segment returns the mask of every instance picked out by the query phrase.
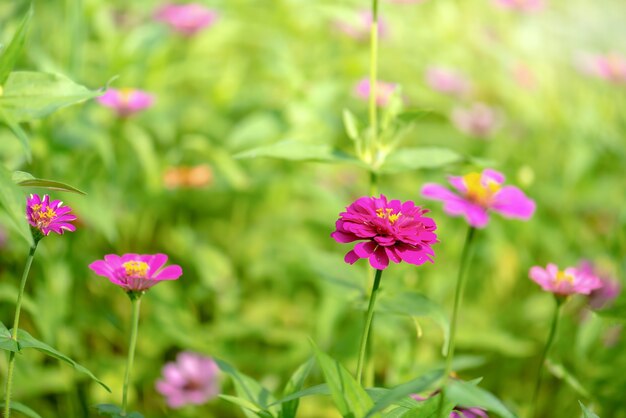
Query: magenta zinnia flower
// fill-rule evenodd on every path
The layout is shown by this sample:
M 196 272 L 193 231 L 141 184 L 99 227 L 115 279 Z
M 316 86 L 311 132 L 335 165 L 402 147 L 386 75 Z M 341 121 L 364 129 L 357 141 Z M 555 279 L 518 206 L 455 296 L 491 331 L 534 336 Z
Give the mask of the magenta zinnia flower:
M 538 284 L 545 290 L 563 296 L 571 295 L 575 293 L 588 295 L 594 290 L 602 287 L 602 282 L 598 277 L 578 268 L 570 267 L 560 271 L 554 263 L 549 263 L 545 269 L 536 265 L 529 270 L 529 277 Z
M 197 3 L 190 3 L 188 4 L 169 4 L 161 7 L 155 14 L 155 19 L 166 23 L 174 30 L 187 36 L 193 35 L 205 28 L 212 26 L 217 20 L 219 16 L 217 12 Z
M 110 88 L 101 96 L 96 99 L 102 105 L 114 109 L 119 117 L 126 117 L 152 106 L 154 102 L 154 97 L 150 94 L 144 91 L 129 88 L 119 89 Z
M 217 396 L 219 391 L 218 378 L 219 369 L 217 365 L 211 358 L 192 352 L 182 352 L 177 355 L 176 361 L 168 363 L 163 367 L 162 371 L 163 379 L 156 381 L 156 387 L 157 391 L 166 397 L 167 404 L 172 408 L 180 408 L 186 405 L 191 404 L 200 405 Z
M 394 93 L 398 87 L 398 85 L 394 83 L 385 82 L 379 80 L 376 84 L 376 102 L 378 106 L 386 106 Z M 356 96 L 364 100 L 368 100 L 370 95 L 370 83 L 369 79 L 363 79 L 358 82 L 354 89 L 354 92 Z
M 421 193 L 424 198 L 444 201 L 444 212 L 451 216 L 464 216 L 472 227 L 481 228 L 485 227 L 489 220 L 489 210 L 499 213 L 505 217 L 526 220 L 530 219 L 535 210 L 535 202 L 527 197 L 519 188 L 512 186 L 501 186 L 505 179 L 503 173 L 490 169 L 484 169 L 482 174 L 474 172 L 461 177 L 449 176 L 449 182 L 456 190 L 457 194 L 440 185 L 430 183 L 423 186 Z
M 75 231 L 76 227 L 71 222 L 77 219 L 75 215 L 71 214 L 71 208 L 67 206 L 62 206 L 63 202 L 59 200 L 53 200 L 51 203 L 49 195 L 44 195 L 42 200 L 37 194 L 31 194 L 27 200 L 26 211 L 27 218 L 30 225 L 44 236 L 47 236 L 52 231 L 58 234 L 63 234 L 64 231 Z
M 368 258 L 372 267 L 383 271 L 388 265 L 390 260 L 397 264 L 403 261 L 411 264 L 420 265 L 428 261 L 432 262 L 431 258 L 434 254 L 431 245 L 437 242 L 435 222 L 430 218 L 423 216 L 428 211 L 417 206 L 412 201 L 402 202 L 398 200 L 389 200 L 382 194 L 380 198 L 372 197 L 361 197 L 347 207 L 346 211 L 341 213 L 336 223 L 336 229 L 331 235 L 337 242 L 346 243 L 363 240 L 355 245 L 354 249 L 347 253 L 344 260 L 349 264 L 353 264 L 360 258 Z
M 99 260 L 92 263 L 88 267 L 96 273 L 96 274 L 107 278 L 113 283 L 123 288 L 128 292 L 142 292 L 147 290 L 161 281 L 166 280 L 177 280 L 182 274 L 182 268 L 178 265 L 171 265 L 163 268 L 168 258 L 166 254 L 143 255 L 129 253 L 121 256 L 113 254 L 105 255 L 104 260 Z

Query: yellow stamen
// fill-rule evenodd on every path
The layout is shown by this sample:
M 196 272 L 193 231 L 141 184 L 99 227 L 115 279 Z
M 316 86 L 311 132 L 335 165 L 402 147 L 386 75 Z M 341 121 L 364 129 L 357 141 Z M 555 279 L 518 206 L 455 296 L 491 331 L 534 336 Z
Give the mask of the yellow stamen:
M 387 208 L 384 210 L 380 208 L 376 210 L 376 212 L 378 217 L 384 219 L 388 219 L 391 224 L 393 225 L 400 217 L 402 215 L 401 212 L 395 213 L 393 213 L 393 209 L 391 208 Z
M 132 96 L 135 91 L 134 89 L 130 88 L 123 88 L 119 90 L 120 101 L 125 104 L 128 104 L 130 101 Z
M 574 281 L 574 277 L 570 274 L 568 274 L 563 271 L 558 271 L 556 275 L 556 282 L 559 283 L 563 281 L 567 281 L 571 283 L 575 282 Z
M 478 204 L 483 205 L 489 204 L 492 198 L 500 188 L 499 184 L 493 180 L 487 178 L 487 183 L 485 186 L 482 181 L 482 175 L 479 173 L 473 172 L 464 176 L 463 177 L 463 181 L 467 189 L 466 195 L 471 200 Z
M 130 277 L 141 278 L 145 278 L 149 270 L 149 267 L 147 263 L 140 261 L 129 261 L 122 264 L 125 270 L 126 275 Z

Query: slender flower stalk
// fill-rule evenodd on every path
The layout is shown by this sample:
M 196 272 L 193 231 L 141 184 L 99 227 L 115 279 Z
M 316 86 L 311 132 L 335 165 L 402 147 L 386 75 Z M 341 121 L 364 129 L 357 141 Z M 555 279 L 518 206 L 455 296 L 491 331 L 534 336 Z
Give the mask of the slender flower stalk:
M 141 297 L 144 292 L 129 292 L 128 294 L 131 300 L 132 311 L 128 355 L 126 368 L 123 387 L 122 404 L 122 415 L 126 415 L 128 399 L 128 390 L 131 371 L 133 366 L 138 330 Z
M 17 342 L 17 333 L 19 325 L 23 293 L 24 293 L 25 286 L 32 263 L 37 246 L 36 242 L 30 249 L 22 277 L 18 294 L 11 338 Z M 6 418 L 10 417 L 11 408 L 10 403 L 12 389 L 13 371 L 14 371 L 16 352 L 10 352 L 5 393 L 4 417 Z
M 360 343 L 359 354 L 357 365 L 356 378 L 357 382 L 362 383 L 362 374 L 364 366 L 368 340 L 374 313 L 374 308 L 381 279 L 382 274 L 382 270 L 377 269 L 376 272 L 366 315 L 365 324 Z
M 372 0 L 372 19 L 370 33 L 370 73 L 369 116 L 369 120 L 371 131 L 371 136 L 369 146 L 368 146 L 370 162 L 376 162 L 376 152 L 378 144 L 377 98 L 378 93 L 377 78 L 378 54 L 378 0 Z

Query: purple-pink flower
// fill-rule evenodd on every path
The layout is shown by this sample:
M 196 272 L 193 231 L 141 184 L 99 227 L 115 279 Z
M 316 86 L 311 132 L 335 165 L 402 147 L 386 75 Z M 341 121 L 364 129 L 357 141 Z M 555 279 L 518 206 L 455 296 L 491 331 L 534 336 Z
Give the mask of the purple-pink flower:
M 399 86 L 396 84 L 378 80 L 376 84 L 376 102 L 378 106 L 386 106 L 389 102 L 393 94 Z M 368 100 L 370 95 L 370 83 L 369 79 L 365 78 L 360 80 L 353 90 L 356 96 L 364 100 Z
M 335 21 L 335 26 L 338 30 L 351 38 L 361 41 L 369 39 L 370 35 L 371 26 L 373 22 L 373 16 L 370 10 L 361 10 L 352 20 Z M 378 15 L 378 33 L 379 37 L 383 38 L 387 36 L 388 30 L 387 23 Z
M 198 3 L 190 3 L 188 4 L 167 4 L 158 9 L 155 14 L 155 19 L 163 22 L 167 24 L 174 30 L 187 36 L 191 36 L 203 29 L 212 26 L 217 20 L 219 15 L 216 11 L 208 8 Z
M 603 285 L 599 288 L 592 290 L 589 296 L 589 304 L 592 309 L 599 309 L 610 306 L 614 300 L 618 297 L 621 291 L 621 285 L 619 281 L 599 270 L 594 264 L 586 260 L 582 260 L 577 267 L 578 271 L 585 274 L 598 277 Z
M 455 70 L 443 67 L 435 66 L 427 68 L 425 75 L 426 84 L 433 90 L 442 93 L 458 97 L 461 97 L 467 94 L 471 88 L 471 84 L 469 80 L 466 76 Z
M 63 234 L 64 231 L 75 231 L 76 227 L 71 222 L 77 219 L 71 212 L 71 208 L 67 206 L 63 206 L 63 202 L 59 200 L 50 201 L 49 195 L 44 195 L 42 200 L 38 194 L 31 194 L 27 200 L 26 211 L 27 219 L 32 228 L 40 232 L 43 236 L 47 236 L 52 231 L 58 234 Z
M 571 267 L 561 270 L 553 263 L 549 263 L 545 269 L 538 266 L 533 266 L 529 272 L 529 277 L 547 291 L 558 295 L 565 296 L 577 293 L 588 295 L 594 290 L 602 287 L 602 282 L 598 277 L 578 268 Z
M 415 205 L 412 201 L 402 202 L 398 200 L 389 200 L 382 194 L 380 198 L 372 197 L 361 197 L 347 207 L 345 212 L 340 213 L 340 217 L 336 223 L 336 229 L 330 236 L 340 243 L 347 243 L 359 241 L 352 250 L 347 253 L 344 259 L 346 263 L 352 264 L 361 258 L 367 258 L 373 268 L 381 270 L 387 268 L 390 260 L 397 264 L 403 261 L 411 264 L 420 265 L 428 261 L 432 262 L 433 251 L 431 246 L 437 242 L 435 221 L 423 215 L 429 211 Z
M 541 10 L 544 8 L 544 0 L 494 0 L 496 4 L 504 8 L 524 12 L 533 12 Z
M 205 403 L 218 395 L 219 391 L 218 377 L 219 369 L 214 360 L 201 354 L 186 351 L 178 354 L 175 362 L 169 362 L 163 367 L 162 372 L 163 378 L 156 382 L 156 388 L 158 392 L 165 396 L 168 406 L 172 408 L 179 408 L 189 405 L 200 405 Z
M 143 292 L 162 281 L 167 280 L 177 280 L 182 274 L 182 268 L 178 265 L 171 265 L 163 267 L 167 261 L 168 256 L 164 254 L 144 255 L 129 253 L 121 256 L 113 254 L 105 255 L 104 260 L 98 260 L 90 264 L 88 267 L 98 275 L 108 278 L 114 284 L 118 285 L 128 292 Z
M 421 191 L 423 197 L 444 202 L 444 212 L 451 216 L 464 216 L 472 227 L 481 228 L 485 227 L 489 221 L 489 211 L 498 213 L 507 218 L 514 218 L 527 220 L 531 218 L 535 210 L 535 202 L 527 197 L 520 189 L 514 186 L 502 186 L 506 177 L 501 173 L 492 169 L 486 169 L 481 173 L 474 172 L 463 176 L 449 176 L 448 181 L 454 187 L 456 193 L 441 185 L 430 183 L 424 185 Z
M 119 117 L 126 117 L 152 106 L 154 102 L 154 96 L 144 91 L 130 88 L 116 89 L 110 88 L 101 96 L 96 99 L 102 105 L 114 109 Z
M 581 71 L 587 75 L 617 84 L 626 84 L 626 58 L 618 53 L 609 53 L 604 55 L 594 55 L 586 56 L 580 60 L 579 65 Z
M 451 119 L 455 127 L 464 134 L 480 138 L 485 138 L 491 135 L 496 129 L 500 122 L 498 114 L 496 110 L 482 103 L 474 103 L 470 108 L 455 108 L 452 113 Z

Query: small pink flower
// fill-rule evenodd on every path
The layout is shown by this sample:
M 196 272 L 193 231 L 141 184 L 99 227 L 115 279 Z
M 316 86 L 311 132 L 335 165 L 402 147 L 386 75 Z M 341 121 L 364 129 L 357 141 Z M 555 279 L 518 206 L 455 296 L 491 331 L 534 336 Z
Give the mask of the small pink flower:
M 71 208 L 67 206 L 61 206 L 64 204 L 59 200 L 53 200 L 51 203 L 49 195 L 44 195 L 42 200 L 37 194 L 31 194 L 27 201 L 26 210 L 26 214 L 28 221 L 32 228 L 38 231 L 45 237 L 52 231 L 58 234 L 63 234 L 64 231 L 75 231 L 76 227 L 71 222 L 77 219 L 71 212 Z
M 376 102 L 378 106 L 386 106 L 394 93 L 398 87 L 398 84 L 386 82 L 378 80 L 376 86 Z M 353 90 L 356 96 L 364 100 L 368 100 L 370 95 L 370 83 L 369 79 L 365 78 L 360 80 Z
M 458 97 L 461 97 L 467 94 L 471 88 L 470 80 L 464 75 L 454 70 L 447 68 L 434 66 L 428 68 L 425 75 L 426 84 L 433 90 L 442 93 Z
M 397 264 L 403 261 L 411 264 L 420 265 L 428 261 L 432 262 L 431 256 L 435 254 L 430 246 L 437 242 L 435 231 L 436 225 L 433 219 L 423 216 L 428 211 L 417 206 L 412 201 L 402 202 L 398 200 L 389 200 L 382 194 L 380 198 L 372 197 L 361 197 L 347 207 L 346 211 L 341 213 L 336 223 L 336 229 L 330 236 L 340 243 L 349 243 L 355 241 L 364 240 L 355 245 L 354 249 L 348 252 L 344 259 L 346 263 L 353 264 L 360 258 L 368 258 L 372 267 L 381 270 L 387 268 L 390 260 Z
M 572 267 L 567 268 L 561 271 L 555 264 L 549 263 L 545 269 L 536 265 L 529 270 L 529 277 L 538 284 L 545 290 L 563 296 L 571 295 L 575 293 L 588 295 L 594 290 L 602 287 L 602 282 L 598 277 L 576 268 Z
M 219 369 L 216 363 L 209 357 L 204 356 L 200 354 L 186 351 L 178 354 L 175 362 L 170 362 L 165 365 L 162 370 L 163 378 L 156 382 L 156 388 L 159 393 L 166 397 L 166 401 L 169 407 L 176 409 L 181 408 L 187 405 L 199 405 L 203 404 L 217 396 L 219 392 L 218 377 Z
M 152 106 L 155 98 L 152 95 L 140 90 L 127 88 L 121 89 L 116 89 L 110 88 L 101 96 L 96 99 L 102 105 L 114 109 L 117 113 L 119 117 L 126 117 Z
M 371 27 L 373 20 L 373 16 L 370 10 L 361 10 L 354 19 L 335 22 L 335 26 L 339 31 L 356 40 L 363 41 L 369 39 Z M 378 15 L 378 33 L 379 37 L 384 38 L 388 33 L 388 27 L 385 21 Z
M 596 55 L 586 56 L 580 59 L 578 66 L 582 72 L 590 76 L 594 77 L 617 84 L 626 84 L 626 58 L 618 53 L 610 53 L 605 55 Z
M 448 180 L 457 193 L 451 191 L 441 185 L 430 183 L 424 185 L 421 191 L 423 197 L 444 202 L 444 212 L 451 216 L 464 216 L 470 225 L 477 228 L 482 228 L 486 226 L 489 220 L 489 211 L 494 211 L 505 217 L 526 220 L 531 218 L 535 210 L 535 202 L 527 197 L 520 189 L 514 186 L 502 186 L 505 179 L 503 174 L 492 169 L 484 169 L 482 174 L 475 172 L 462 176 L 450 176 Z
M 577 267 L 580 272 L 589 275 L 598 277 L 602 283 L 601 287 L 592 291 L 589 295 L 589 304 L 592 309 L 599 309 L 610 306 L 614 300 L 618 297 L 621 291 L 621 285 L 619 281 L 605 274 L 597 269 L 594 264 L 586 260 L 584 260 L 579 263 Z
M 499 124 L 499 118 L 497 112 L 492 108 L 482 103 L 475 103 L 469 108 L 455 108 L 452 113 L 451 119 L 456 128 L 463 133 L 472 136 L 480 138 L 485 138 L 489 136 L 495 131 Z
M 544 7 L 544 0 L 494 0 L 496 4 L 504 8 L 524 12 L 534 12 L 542 10 Z
M 128 292 L 144 292 L 161 281 L 166 280 L 177 280 L 182 274 L 182 268 L 178 265 L 171 265 L 163 268 L 168 258 L 166 254 L 142 255 L 129 253 L 121 256 L 113 254 L 105 255 L 104 260 L 98 260 L 90 264 L 88 267 L 98 275 L 108 278 L 112 283 L 118 285 Z
M 180 33 L 187 36 L 191 36 L 203 29 L 212 26 L 217 20 L 219 15 L 216 11 L 209 9 L 202 5 L 197 3 L 191 3 L 187 4 L 167 4 L 158 9 L 155 15 L 155 19 L 168 24 L 171 28 Z

